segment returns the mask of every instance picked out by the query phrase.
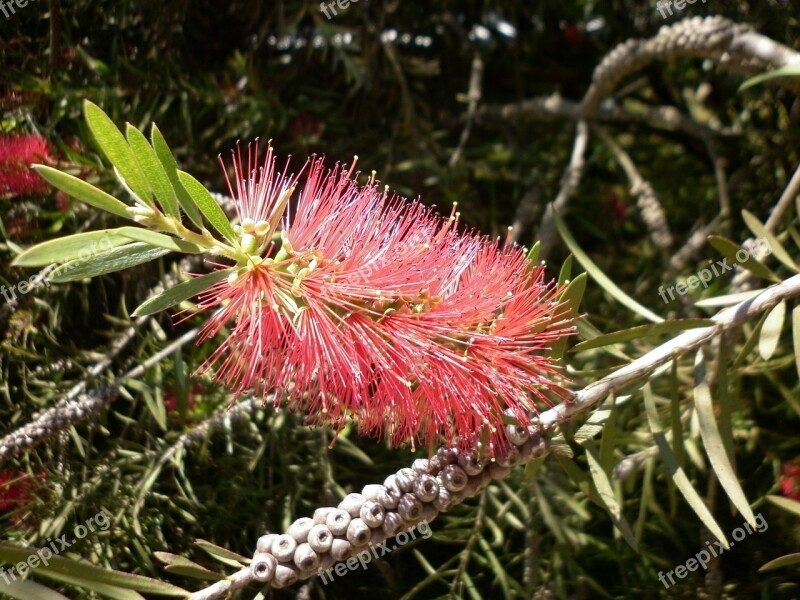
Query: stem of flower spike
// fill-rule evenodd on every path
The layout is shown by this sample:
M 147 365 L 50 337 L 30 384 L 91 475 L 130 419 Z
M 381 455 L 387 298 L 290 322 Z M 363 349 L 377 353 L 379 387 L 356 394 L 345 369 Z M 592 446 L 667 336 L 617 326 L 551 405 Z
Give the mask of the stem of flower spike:
M 573 401 L 561 404 L 540 414 L 538 423 L 525 430 L 506 428 L 506 433 L 513 445 L 511 463 L 507 457 L 487 465 L 474 461 L 474 454 L 459 455 L 454 449 L 440 449 L 431 460 L 419 459 L 411 467 L 388 477 L 382 485 L 367 485 L 361 494 L 351 494 L 342 501 L 334 527 L 344 519 L 350 518 L 344 535 L 333 534 L 334 538 L 354 546 L 347 534 L 351 522 L 366 522 L 362 515 L 371 519 L 374 504 L 391 506 L 396 500 L 396 508 L 383 510 L 383 522 L 396 520 L 399 514 L 401 527 L 393 535 L 424 520 L 431 521 L 438 513 L 436 502 L 422 503 L 415 493 L 432 491 L 431 478 L 443 488 L 461 485 L 460 491 L 452 493 L 448 509 L 467 498 L 474 488 L 476 493 L 493 479 L 502 479 L 510 473 L 510 464 L 521 464 L 548 452 L 546 431 L 576 414 L 587 410 L 613 393 L 637 381 L 644 381 L 656 368 L 685 353 L 698 348 L 717 336 L 772 308 L 781 301 L 800 296 L 800 275 L 796 275 L 765 290 L 761 294 L 722 311 L 713 317 L 714 325 L 684 332 L 636 360 L 576 393 Z M 289 557 L 285 551 L 291 545 L 289 533 L 297 532 L 302 537 L 307 522 L 301 518 L 282 536 L 269 534 L 260 538 L 251 564 L 221 581 L 191 595 L 189 600 L 210 600 L 225 597 L 231 592 L 257 581 L 270 583 L 274 587 L 285 587 L 302 578 L 308 578 L 368 546 L 357 546 L 352 554 L 343 554 L 344 558 L 326 560 L 320 559 L 316 570 L 302 569 L 295 563 L 297 552 Z M 309 521 L 330 529 L 327 518 L 337 509 L 320 508 Z M 389 536 L 382 525 L 374 528 L 368 543 L 377 543 Z M 402 508 L 411 518 L 407 521 L 399 513 L 402 499 L 406 499 Z M 413 497 L 423 506 L 421 515 L 415 509 Z M 278 561 L 275 552 L 287 558 Z M 480 468 L 476 476 L 468 473 Z M 357 505 L 362 508 L 355 514 Z M 325 514 L 324 525 L 320 522 Z

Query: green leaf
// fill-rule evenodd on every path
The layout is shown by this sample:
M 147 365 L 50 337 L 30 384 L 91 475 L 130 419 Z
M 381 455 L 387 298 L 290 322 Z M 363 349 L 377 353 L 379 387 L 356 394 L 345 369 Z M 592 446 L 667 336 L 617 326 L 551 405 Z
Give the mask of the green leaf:
M 202 253 L 204 250 L 195 244 L 160 233 L 154 232 L 146 229 L 134 227 L 123 227 L 117 230 L 122 235 L 132 240 L 149 244 L 153 246 L 164 248 L 173 251 L 192 254 Z
M 177 162 L 174 157 L 166 141 L 157 126 L 153 123 L 151 134 L 152 145 L 159 160 L 171 184 L 180 205 L 189 218 L 198 228 L 202 229 L 203 225 L 201 216 L 191 196 L 182 185 L 178 176 Z
M 787 306 L 785 301 L 782 301 L 769 311 L 764 322 L 759 338 L 758 347 L 760 356 L 765 360 L 769 360 L 774 353 L 778 345 L 785 319 Z
M 219 581 L 226 578 L 225 574 L 218 573 L 210 570 L 184 557 L 165 552 L 155 552 L 154 555 L 162 562 L 166 564 L 165 570 L 170 573 L 196 579 L 215 581 Z
M 169 253 L 168 249 L 154 247 L 148 244 L 136 242 L 116 248 L 87 260 L 78 259 L 67 263 L 52 271 L 48 279 L 56 283 L 60 283 L 89 278 L 130 268 L 153 260 Z
M 84 253 L 88 256 L 95 256 L 114 247 L 129 243 L 130 239 L 119 234 L 117 229 L 107 229 L 70 235 L 38 244 L 26 250 L 12 261 L 12 266 L 29 267 L 40 267 L 70 261 L 74 259 L 85 260 Z
M 685 472 L 679 465 L 672 451 L 661 426 L 655 401 L 649 382 L 644 385 L 644 402 L 650 428 L 653 434 L 661 456 L 667 469 L 675 484 L 691 507 L 708 529 L 727 549 L 729 544 L 722 530 L 698 493 L 692 486 Z
M 573 261 L 573 257 L 570 253 L 567 257 L 561 267 L 558 278 L 557 283 L 559 286 L 565 283 L 570 278 L 571 274 L 572 267 Z
M 800 553 L 795 553 L 791 554 L 788 554 L 772 560 L 766 563 L 759 568 L 759 572 L 762 572 L 792 565 L 800 563 Z
M 648 320 L 658 323 L 665 320 L 637 302 L 618 287 L 589 257 L 579 246 L 556 211 L 553 211 L 554 219 L 559 232 L 566 245 L 586 271 L 609 295 L 628 308 Z
M 239 568 L 250 563 L 251 559 L 240 555 L 222 547 L 216 545 L 205 540 L 200 539 L 195 541 L 195 545 L 203 550 L 217 560 L 235 568 Z
M 792 314 L 793 348 L 797 372 L 800 377 L 800 304 L 793 309 Z
M 572 352 L 578 352 L 647 337 L 669 333 L 674 333 L 691 329 L 715 325 L 713 320 L 698 318 L 689 318 L 687 319 L 677 319 L 666 322 L 637 326 L 603 335 L 581 342 L 573 347 Z
M 753 77 L 747 80 L 740 85 L 738 92 L 741 92 L 749 88 L 775 78 L 796 76 L 800 75 L 800 64 L 794 63 L 792 64 L 785 65 L 779 68 Z
M 766 244 L 768 250 L 767 254 L 773 254 L 781 262 L 790 269 L 796 272 L 800 271 L 797 265 L 777 238 L 771 233 L 766 228 L 756 216 L 746 210 L 742 210 L 743 219 L 745 223 L 761 244 Z
M 588 277 L 586 273 L 582 273 L 569 283 L 558 299 L 558 301 L 567 305 L 571 315 L 577 315 L 586 287 Z M 564 354 L 567 348 L 568 340 L 565 336 L 553 343 L 546 355 L 559 360 Z
M 129 145 L 137 161 L 157 199 L 166 214 L 176 219 L 181 219 L 176 195 L 165 170 L 145 136 L 136 128 L 127 123 L 126 135 Z
M 724 295 L 708 298 L 695 302 L 694 305 L 698 307 L 711 308 L 730 306 L 734 305 L 755 297 L 762 293 L 767 288 L 760 288 L 760 289 Z
M 224 212 L 204 186 L 199 181 L 189 174 L 179 170 L 178 175 L 180 181 L 191 196 L 195 204 L 200 210 L 212 226 L 230 242 L 234 244 L 238 244 L 237 237 L 227 217 Z
M 695 377 L 694 400 L 700 428 L 700 432 L 707 455 L 721 485 L 733 503 L 749 524 L 755 526 L 755 516 L 752 511 L 730 461 L 714 415 L 714 410 L 704 357 L 703 350 L 698 350 L 695 359 Z
M 800 517 L 800 502 L 782 496 L 768 495 L 765 497 L 769 502 L 789 512 L 798 517 Z
M 748 251 L 735 243 L 723 237 L 713 235 L 708 237 L 709 243 L 733 264 L 737 264 L 746 269 L 758 277 L 776 282 L 780 281 L 779 277 L 764 265 L 752 257 Z M 736 257 L 738 252 L 743 252 L 746 257 L 743 261 Z M 727 269 L 728 265 L 724 266 L 720 266 L 720 270 Z
M 538 259 L 540 251 L 541 243 L 540 241 L 537 241 L 532 247 L 528 253 L 527 258 L 530 262 L 530 268 L 534 268 L 538 263 Z
M 87 123 L 98 145 L 107 158 L 116 169 L 130 190 L 143 202 L 149 206 L 153 207 L 152 193 L 146 178 L 139 165 L 130 147 L 122 134 L 117 127 L 104 111 L 90 101 L 84 100 L 84 112 Z
M 127 205 L 112 196 L 83 180 L 48 166 L 36 164 L 32 166 L 39 175 L 56 188 L 85 203 L 124 218 L 130 219 L 131 215 L 127 212 Z
M 235 269 L 224 269 L 182 282 L 166 290 L 142 303 L 134 312 L 132 316 L 137 317 L 153 314 L 169 308 L 194 296 L 227 277 Z
M 638 552 L 638 545 L 628 522 L 623 513 L 607 474 L 603 469 L 593 440 L 588 440 L 585 444 L 587 459 L 591 476 L 600 498 L 615 525 L 633 550 Z
M 86 583 L 112 586 L 119 588 L 146 593 L 188 598 L 190 593 L 174 585 L 147 577 L 106 569 L 86 562 L 59 556 L 53 556 L 48 559 L 47 566 L 43 563 L 35 569 L 35 573 L 54 578 L 58 575 L 69 576 L 82 582 L 74 584 L 92 589 L 96 587 L 89 587 Z M 21 547 L 15 544 L 0 541 L 0 562 L 18 563 L 37 553 L 38 549 Z
M 9 583 L 0 583 L 0 593 L 7 595 L 17 600 L 70 600 L 67 597 L 43 585 L 29 579 L 24 581 L 20 580 Z

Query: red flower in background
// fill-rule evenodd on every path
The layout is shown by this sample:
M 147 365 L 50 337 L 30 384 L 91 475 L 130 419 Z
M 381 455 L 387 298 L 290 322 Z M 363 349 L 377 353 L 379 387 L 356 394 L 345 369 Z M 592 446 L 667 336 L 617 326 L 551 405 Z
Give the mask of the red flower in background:
M 800 502 L 800 464 L 784 463 L 782 467 L 782 476 L 780 479 L 780 485 L 781 493 L 785 496 L 796 501 Z
M 276 389 L 276 404 L 288 397 L 289 408 L 307 410 L 311 421 L 343 427 L 348 417 L 356 418 L 362 431 L 388 436 L 393 443 L 455 441 L 467 448 L 486 432 L 492 453 L 505 443 L 502 433 L 504 410 L 528 425 L 537 400 L 547 402 L 546 390 L 564 399 L 568 393 L 553 381 L 556 371 L 543 353 L 553 342 L 572 332 L 564 307 L 557 303 L 554 283 L 545 283 L 543 266 L 530 267 L 522 248 L 457 230 L 457 212 L 446 219 L 420 204 L 390 196 L 372 179 L 361 187 L 352 179 L 353 167 L 326 171 L 320 158 L 311 159 L 292 219 L 284 214 L 299 178 L 276 171 L 271 147 L 261 168 L 256 165 L 258 148 L 249 152 L 246 171 L 239 154 L 234 161 L 235 186 L 229 183 L 241 221 L 242 249 L 250 255 L 250 263 L 201 295 L 201 307 L 219 309 L 208 321 L 201 339 L 207 339 L 229 324 L 233 329 L 202 368 L 216 367 L 216 377 L 240 394 L 250 391 L 262 396 Z M 280 239 L 273 237 L 281 224 Z
M 39 473 L 35 477 L 23 471 L 5 471 L 0 473 L 0 513 L 9 512 L 16 513 L 10 518 L 18 528 L 26 524 L 30 525 L 29 518 L 32 514 L 23 510 L 34 501 L 37 490 L 41 488 L 43 482 L 46 478 L 46 473 Z
M 44 193 L 49 190 L 49 184 L 30 168 L 31 163 L 46 163 L 52 160 L 51 149 L 47 140 L 37 135 L 21 135 L 23 136 L 0 137 L 0 194 L 9 193 L 13 196 L 26 196 Z

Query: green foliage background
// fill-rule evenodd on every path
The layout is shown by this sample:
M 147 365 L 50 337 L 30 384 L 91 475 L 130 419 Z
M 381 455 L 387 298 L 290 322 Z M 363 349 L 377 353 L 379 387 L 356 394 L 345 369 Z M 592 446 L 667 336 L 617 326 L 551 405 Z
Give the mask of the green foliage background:
M 505 235 L 526 192 L 539 190 L 533 222 L 558 192 L 572 145 L 575 124 L 567 120 L 477 120 L 458 165 L 448 165 L 463 130 L 472 55 L 483 57 L 482 104 L 507 104 L 554 92 L 577 102 L 586 91 L 594 68 L 611 48 L 631 37 L 650 37 L 664 24 L 653 3 L 618 0 L 607 2 L 436 2 L 362 1 L 328 21 L 314 2 L 39 1 L 0 19 L 1 133 L 39 133 L 58 146 L 63 158 L 105 189 L 119 189 L 90 143 L 81 114 L 82 98 L 98 103 L 119 125 L 128 120 L 142 130 L 155 120 L 186 170 L 221 192 L 225 183 L 215 155 L 228 153 L 237 140 L 272 139 L 278 154 L 292 154 L 297 168 L 310 153 L 324 153 L 331 163 L 359 156 L 359 165 L 401 193 L 444 208 L 457 200 L 465 223 L 493 235 Z M 710 538 L 656 456 L 640 394 L 613 409 L 600 451 L 607 471 L 627 455 L 642 459 L 627 480 L 612 482 L 639 541 L 639 553 L 627 545 L 595 498 L 583 447 L 571 442 L 576 458 L 552 457 L 536 474 L 518 468 L 510 479 L 432 523 L 435 535 L 331 584 L 265 592 L 268 598 L 344 598 L 373 593 L 389 598 L 800 597 L 796 567 L 758 573 L 758 566 L 797 550 L 800 537 L 797 516 L 764 500 L 778 490 L 782 465 L 800 457 L 798 381 L 790 338 L 785 334 L 769 361 L 750 351 L 732 368 L 722 357 L 714 391 L 747 498 L 770 525 L 766 532 L 749 536 L 704 573 L 694 573 L 667 591 L 657 577 L 696 554 Z M 331 448 L 332 432 L 306 429 L 302 416 L 264 408 L 226 419 L 227 392 L 191 375 L 214 345 L 185 345 L 136 381 L 125 382 L 108 410 L 0 468 L 37 474 L 43 485 L 23 511 L 0 515 L 0 537 L 39 546 L 103 510 L 113 518 L 111 530 L 88 537 L 69 551 L 100 565 L 199 589 L 199 581 L 165 572 L 153 552 L 182 554 L 218 571 L 222 567 L 192 545 L 201 538 L 249 557 L 258 537 L 385 476 L 428 451 L 393 450 L 346 430 Z M 12 432 L 83 379 L 130 323 L 130 313 L 175 262 L 169 257 L 133 271 L 68 285 L 53 285 L 0 308 L 0 436 Z M 737 94 L 742 79 L 698 60 L 649 67 L 629 83 L 618 102 L 676 106 L 702 126 L 730 131 L 713 137 L 729 184 L 733 213 L 718 232 L 738 242 L 750 235 L 738 214 L 742 208 L 765 220 L 799 161 L 800 101 L 790 92 L 764 86 Z M 589 148 L 586 172 L 565 219 L 584 250 L 624 291 L 664 317 L 697 316 L 679 302 L 664 305 L 656 291 L 664 281 L 664 256 L 652 246 L 619 167 L 608 148 L 595 138 Z M 679 241 L 700 221 L 709 223 L 719 211 L 713 166 L 706 148 L 694 137 L 640 123 L 618 123 L 607 127 L 656 189 Z M 0 280 L 8 286 L 30 276 L 30 271 L 7 266 L 18 248 L 67 233 L 112 226 L 112 218 L 74 202 L 63 211 L 54 193 L 39 198 L 0 198 L 4 240 Z M 654 387 L 667 424 L 676 411 L 685 417 L 674 446 L 689 477 L 726 533 L 741 524 L 710 470 L 691 420 L 692 360 L 688 358 Z M 794 2 L 709 1 L 688 6 L 689 16 L 717 13 L 741 21 L 793 49 L 800 43 L 800 10 Z M 199 317 L 181 323 L 164 313 L 149 321 L 89 388 L 108 383 L 201 322 Z M 577 388 L 659 342 L 648 338 L 601 350 L 566 355 Z M 598 286 L 590 282 L 582 307 L 592 325 L 605 333 L 641 324 L 641 319 L 624 311 Z M 492 14 L 515 25 L 513 40 L 494 33 L 486 44 L 468 40 L 473 22 L 491 23 Z M 381 43 L 380 32 L 390 29 L 432 37 L 431 47 Z M 306 40 L 319 31 L 325 47 L 278 51 L 277 41 L 294 31 Z M 689 276 L 720 255 L 706 245 L 681 274 Z M 738 355 L 757 324 L 726 340 L 729 357 Z M 555 277 L 568 252 L 561 244 L 548 259 Z M 715 280 L 706 295 L 726 294 L 729 277 Z M 192 435 L 192 442 L 160 461 L 182 435 Z M 361 44 L 337 47 L 333 37 L 350 34 Z M 90 591 L 64 587 L 69 598 L 93 598 Z M 531 244 L 536 227 L 528 223 L 520 241 Z

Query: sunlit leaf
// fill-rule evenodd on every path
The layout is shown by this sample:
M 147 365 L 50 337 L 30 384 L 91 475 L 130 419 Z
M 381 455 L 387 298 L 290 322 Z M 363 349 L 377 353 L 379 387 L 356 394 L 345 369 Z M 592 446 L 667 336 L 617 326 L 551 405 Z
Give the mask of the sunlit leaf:
M 781 496 L 769 495 L 765 498 L 773 504 L 783 509 L 792 513 L 796 516 L 800 517 L 800 502 L 792 499 Z
M 142 228 L 132 227 L 122 227 L 117 230 L 119 234 L 125 236 L 131 240 L 146 243 L 153 246 L 167 249 L 171 251 L 193 254 L 202 253 L 204 250 L 195 244 L 167 235 Z
M 151 137 L 152 143 L 155 153 L 162 165 L 176 195 L 178 202 L 191 221 L 199 228 L 203 229 L 202 219 L 198 209 L 191 196 L 182 185 L 178 176 L 177 163 L 166 141 L 157 126 L 153 123 Z
M 759 572 L 762 572 L 797 564 L 800 564 L 800 553 L 795 553 L 791 554 L 788 554 L 772 560 L 766 563 L 759 568 Z
M 194 277 L 169 288 L 144 302 L 134 311 L 133 316 L 138 317 L 157 313 L 191 298 L 225 278 L 231 273 L 234 269 L 223 269 L 198 277 Z
M 156 259 L 169 253 L 168 249 L 154 247 L 148 244 L 136 242 L 119 247 L 85 260 L 79 259 L 67 263 L 52 271 L 48 279 L 54 282 L 61 283 L 94 277 L 130 268 Z
M 721 276 L 724 272 L 729 272 L 731 266 L 737 264 L 746 269 L 758 277 L 776 282 L 780 281 L 780 278 L 773 272 L 756 259 L 752 257 L 749 251 L 737 244 L 723 237 L 713 235 L 708 238 L 710 245 L 720 252 L 726 261 L 724 265 L 719 265 L 718 271 Z M 742 254 L 744 258 L 737 256 L 738 252 Z
M 703 444 L 712 466 L 721 485 L 734 505 L 752 526 L 755 522 L 755 516 L 751 509 L 728 456 L 715 418 L 711 392 L 707 377 L 707 373 L 703 351 L 699 350 L 696 355 L 695 362 L 695 377 L 694 398 Z
M 165 214 L 177 219 L 180 217 L 176 195 L 164 168 L 147 139 L 138 129 L 128 123 L 126 131 L 127 139 L 134 156 L 138 163 Z
M 572 352 L 578 352 L 647 337 L 669 333 L 675 333 L 695 328 L 706 327 L 714 325 L 713 321 L 709 319 L 692 318 L 694 319 L 677 319 L 666 322 L 637 326 L 603 335 L 580 343 L 573 347 Z
M 667 470 L 679 490 L 687 502 L 711 533 L 729 549 L 729 544 L 722 530 L 708 509 L 705 503 L 693 486 L 683 469 L 679 466 L 661 426 L 655 401 L 649 382 L 643 387 L 644 397 L 644 402 L 649 425 Z
M 75 234 L 44 242 L 27 249 L 13 260 L 12 265 L 23 267 L 36 267 L 47 266 L 77 259 L 84 260 L 102 253 L 115 247 L 130 243 L 130 239 L 118 233 L 119 229 L 107 229 Z
M 743 219 L 745 223 L 761 243 L 766 243 L 771 253 L 782 263 L 790 269 L 796 272 L 800 269 L 780 242 L 773 234 L 768 231 L 758 218 L 747 210 L 742 210 Z
M 553 213 L 556 225 L 566 245 L 586 271 L 607 293 L 629 309 L 649 320 L 658 323 L 665 320 L 643 306 L 619 288 L 589 257 L 579 246 L 555 210 Z
M 603 504 L 606 508 L 614 524 L 621 533 L 623 537 L 633 550 L 638 552 L 638 545 L 628 522 L 623 513 L 607 474 L 602 467 L 597 451 L 592 440 L 590 440 L 585 444 L 586 450 L 586 455 L 592 479 Z
M 17 600 L 70 600 L 67 597 L 43 585 L 29 579 L 27 580 L 19 580 L 8 583 L 4 583 L 0 582 L 0 593 L 11 597 Z
M 202 549 L 212 557 L 221 562 L 230 566 L 238 568 L 245 565 L 249 564 L 251 559 L 240 555 L 220 546 L 214 544 L 205 540 L 200 539 L 195 541 L 195 545 Z
M 178 175 L 181 183 L 191 196 L 195 204 L 211 225 L 229 241 L 235 244 L 237 243 L 237 237 L 231 225 L 229 220 L 222 209 L 217 203 L 205 187 L 199 181 L 189 174 L 179 170 Z
M 760 356 L 765 360 L 769 360 L 774 353 L 778 345 L 785 319 L 787 306 L 785 301 L 782 301 L 769 311 L 764 322 L 759 338 L 758 347 Z
M 165 570 L 169 573 L 195 579 L 214 581 L 225 579 L 225 574 L 214 572 L 184 557 L 165 552 L 154 552 L 155 556 L 161 561 L 166 564 Z
M 781 77 L 790 77 L 800 75 L 800 64 L 795 63 L 782 66 L 782 67 L 763 73 L 748 79 L 740 85 L 738 92 L 741 92 L 752 87 L 773 79 Z
M 83 180 L 45 165 L 32 165 L 39 175 L 56 188 L 85 203 L 124 218 L 130 219 L 131 215 L 127 212 L 127 205 L 112 196 Z

